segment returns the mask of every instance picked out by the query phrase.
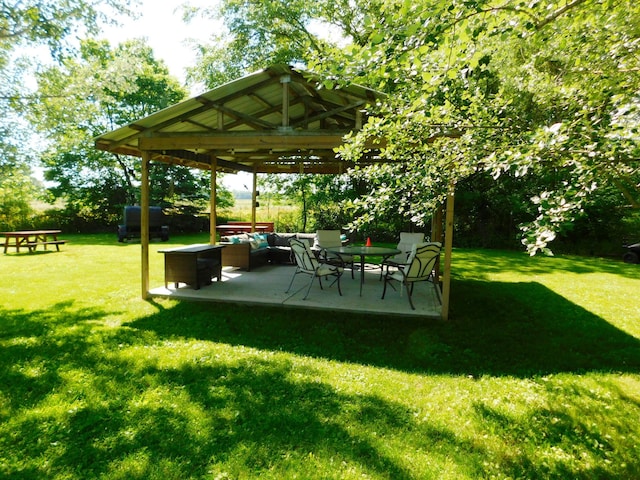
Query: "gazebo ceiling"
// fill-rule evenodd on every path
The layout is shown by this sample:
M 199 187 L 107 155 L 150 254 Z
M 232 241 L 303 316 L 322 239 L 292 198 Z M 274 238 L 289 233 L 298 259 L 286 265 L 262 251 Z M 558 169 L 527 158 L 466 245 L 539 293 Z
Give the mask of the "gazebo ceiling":
M 263 173 L 341 173 L 351 165 L 336 156 L 334 149 L 342 144 L 345 134 L 359 130 L 366 119 L 366 106 L 383 97 L 382 93 L 356 85 L 333 90 L 322 88 L 318 77 L 285 65 L 276 65 L 233 81 L 202 94 L 191 98 L 96 138 L 95 145 L 100 150 L 141 157 L 143 151 L 149 151 L 153 160 L 210 170 L 214 157 L 218 170 L 229 172 L 245 171 Z M 371 141 L 371 154 L 360 160 L 365 164 L 378 162 L 377 150 L 383 143 L 379 141 Z

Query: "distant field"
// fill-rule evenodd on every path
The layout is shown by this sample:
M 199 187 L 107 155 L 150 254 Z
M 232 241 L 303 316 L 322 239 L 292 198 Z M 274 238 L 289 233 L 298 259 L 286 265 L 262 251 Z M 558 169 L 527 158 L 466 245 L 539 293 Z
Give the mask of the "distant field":
M 53 204 L 37 199 L 35 199 L 30 202 L 31 209 L 32 207 L 35 212 L 41 213 L 47 210 L 55 208 L 64 208 L 64 200 L 60 199 L 56 200 Z
M 293 205 L 289 203 L 271 200 L 263 197 L 258 200 L 260 205 L 256 210 L 256 220 L 261 221 L 274 222 L 276 230 L 285 231 L 292 227 L 300 224 L 300 209 L 297 205 Z M 236 199 L 233 208 L 221 210 L 218 215 L 222 219 L 231 219 L 243 221 L 251 221 L 251 199 Z

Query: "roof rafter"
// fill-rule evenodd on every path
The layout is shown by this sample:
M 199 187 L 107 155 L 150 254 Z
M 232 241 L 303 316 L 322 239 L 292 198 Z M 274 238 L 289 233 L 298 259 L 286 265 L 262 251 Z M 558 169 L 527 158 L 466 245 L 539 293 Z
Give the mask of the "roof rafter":
M 334 151 L 342 144 L 344 136 L 358 130 L 366 119 L 368 103 L 385 95 L 357 85 L 350 85 L 334 90 L 322 89 L 318 77 L 284 65 L 277 65 L 220 86 L 95 138 L 96 149 L 122 154 L 140 156 L 146 151 L 152 152 L 153 160 L 206 169 L 212 168 L 211 158 L 215 157 L 217 168 L 222 171 L 297 171 L 291 165 L 299 164 L 301 171 L 308 171 L 314 163 L 316 171 L 339 172 L 348 165 Z M 368 163 L 378 161 L 376 157 L 384 142 L 372 139 L 368 146 L 372 151 L 362 159 Z

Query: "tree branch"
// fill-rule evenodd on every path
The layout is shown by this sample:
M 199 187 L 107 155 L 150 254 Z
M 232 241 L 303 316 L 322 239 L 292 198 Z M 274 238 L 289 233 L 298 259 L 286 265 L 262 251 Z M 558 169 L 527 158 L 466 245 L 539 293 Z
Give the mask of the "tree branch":
M 640 209 L 640 203 L 622 183 L 619 179 L 614 177 L 610 177 L 613 183 L 627 200 L 631 205 L 632 208 L 636 209 Z
M 456 19 L 448 28 L 452 27 L 460 23 L 478 15 L 503 11 L 513 12 L 517 14 L 523 14 L 529 17 L 536 22 L 538 20 L 536 16 L 526 10 L 513 7 L 509 5 L 504 5 L 475 11 L 469 14 Z
M 572 2 L 568 3 L 563 7 L 555 11 L 546 17 L 539 23 L 536 26 L 536 30 L 538 31 L 544 28 L 545 26 L 554 21 L 560 16 L 567 12 L 569 10 L 578 6 L 587 1 L 588 0 L 573 0 Z

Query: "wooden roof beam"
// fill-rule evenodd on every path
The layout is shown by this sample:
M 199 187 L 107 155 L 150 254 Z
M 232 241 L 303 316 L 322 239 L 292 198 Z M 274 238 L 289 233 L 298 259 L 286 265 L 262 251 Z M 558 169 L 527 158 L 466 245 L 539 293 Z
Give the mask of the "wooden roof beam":
M 179 116 L 158 124 L 151 128 L 146 128 L 134 123 L 128 125 L 128 127 L 137 131 L 137 133 L 128 136 L 116 142 L 111 142 L 111 148 L 115 148 L 128 142 L 140 136 L 141 133 L 146 133 L 158 131 L 171 125 L 185 121 L 190 118 L 206 111 L 210 108 L 207 104 L 183 114 Z
M 263 106 L 269 109 L 273 108 L 274 106 L 267 101 L 261 96 L 254 92 L 248 92 L 247 96 Z
M 360 101 L 339 108 L 335 108 L 331 110 L 309 117 L 309 118 L 292 125 L 295 128 L 299 126 L 302 126 L 306 123 L 311 123 L 315 121 L 320 121 L 330 117 L 336 116 L 346 111 L 350 110 L 354 110 L 360 107 L 366 103 L 364 101 Z
M 139 137 L 138 142 L 139 150 L 231 150 L 236 148 L 241 150 L 254 149 L 280 149 L 295 150 L 332 149 L 341 145 L 344 133 L 314 135 L 295 132 L 287 132 L 287 134 L 268 134 L 280 132 L 226 132 L 225 134 L 214 135 L 210 134 L 166 135 L 156 135 L 148 137 Z M 242 135 L 248 133 L 252 135 Z
M 253 167 L 236 162 L 227 160 L 221 158 L 213 152 L 208 154 L 198 153 L 186 150 L 166 150 L 161 152 L 156 152 L 153 156 L 153 160 L 163 161 L 169 163 L 176 163 L 181 165 L 192 166 L 197 165 L 201 167 L 207 165 L 211 166 L 213 154 L 217 157 L 217 166 L 220 168 L 235 171 L 253 172 Z
M 207 102 L 207 105 L 211 108 L 230 116 L 238 120 L 242 120 L 242 123 L 257 129 L 275 129 L 277 126 L 254 116 L 230 108 L 216 102 Z M 200 101 L 206 101 L 206 99 L 200 99 Z
M 188 123 L 203 129 L 204 130 L 211 132 L 213 132 L 217 131 L 217 130 L 205 124 L 189 119 L 183 122 Z
M 270 114 L 275 113 L 281 112 L 282 108 L 279 104 L 275 106 L 271 106 L 268 108 L 255 113 L 253 116 L 259 118 Z M 241 120 L 238 120 L 226 126 L 226 130 L 231 130 L 245 123 Z M 271 124 L 273 129 L 277 128 L 276 124 Z M 292 102 L 291 105 L 293 105 L 297 102 Z
M 236 90 L 231 94 L 216 99 L 215 102 L 223 104 L 234 100 L 250 93 L 257 90 L 274 83 L 274 81 L 277 81 L 277 78 L 270 77 L 250 86 L 245 88 Z M 199 101 L 205 101 L 210 102 L 213 100 L 208 100 L 204 95 L 200 95 L 194 98 Z

